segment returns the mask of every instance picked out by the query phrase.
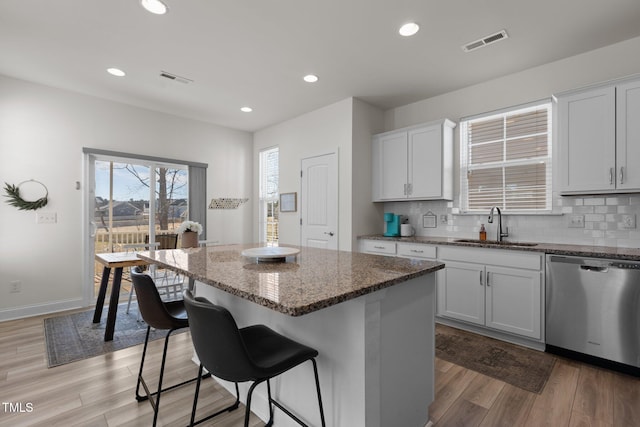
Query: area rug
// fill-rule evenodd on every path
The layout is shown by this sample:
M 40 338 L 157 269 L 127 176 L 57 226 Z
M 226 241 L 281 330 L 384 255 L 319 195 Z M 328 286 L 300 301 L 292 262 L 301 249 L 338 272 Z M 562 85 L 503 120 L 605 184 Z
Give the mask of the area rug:
M 555 357 L 547 353 L 529 349 L 512 344 L 438 324 L 436 328 L 436 356 L 442 359 L 475 371 L 531 392 L 539 393 L 543 390 L 555 363 Z
M 114 337 L 113 341 L 105 342 L 104 337 L 106 325 L 106 315 L 107 307 L 105 307 L 101 323 L 93 324 L 94 309 L 67 315 L 52 317 L 44 319 L 44 327 L 49 368 L 100 355 L 140 344 L 144 342 L 147 326 L 138 315 L 137 305 L 132 303 L 130 312 L 126 314 L 126 303 L 118 306 Z M 164 338 L 167 331 L 151 329 L 150 340 Z M 189 328 L 184 328 L 174 333 L 186 332 Z

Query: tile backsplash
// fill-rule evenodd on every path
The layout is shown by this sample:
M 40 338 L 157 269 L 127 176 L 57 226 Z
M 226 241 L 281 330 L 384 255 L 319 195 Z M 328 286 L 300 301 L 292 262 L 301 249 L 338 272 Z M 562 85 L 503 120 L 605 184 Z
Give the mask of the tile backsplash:
M 587 196 L 569 196 L 561 197 L 554 193 L 553 204 L 555 213 L 547 215 L 502 215 L 503 229 L 509 227 L 509 236 L 505 240 L 572 244 L 640 248 L 640 229 L 637 224 L 640 219 L 640 194 Z M 418 236 L 439 236 L 465 238 L 477 238 L 481 224 L 485 224 L 488 239 L 492 240 L 496 239 L 497 227 L 497 218 L 492 225 L 487 222 L 489 210 L 483 215 L 465 214 L 458 214 L 453 202 L 441 201 L 422 201 L 418 202 L 386 202 L 384 211 L 407 216 L 415 229 Z M 423 228 L 423 216 L 429 212 L 435 214 L 437 219 L 435 228 Z

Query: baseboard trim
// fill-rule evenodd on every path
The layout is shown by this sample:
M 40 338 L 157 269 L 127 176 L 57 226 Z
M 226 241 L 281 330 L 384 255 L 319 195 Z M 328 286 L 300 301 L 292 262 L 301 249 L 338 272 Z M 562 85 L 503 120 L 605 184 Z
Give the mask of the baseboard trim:
M 50 302 L 42 304 L 37 304 L 26 306 L 4 309 L 0 310 L 0 322 L 19 319 L 58 312 L 68 310 L 80 308 L 84 307 L 83 301 L 80 297 L 79 299 L 65 300 Z

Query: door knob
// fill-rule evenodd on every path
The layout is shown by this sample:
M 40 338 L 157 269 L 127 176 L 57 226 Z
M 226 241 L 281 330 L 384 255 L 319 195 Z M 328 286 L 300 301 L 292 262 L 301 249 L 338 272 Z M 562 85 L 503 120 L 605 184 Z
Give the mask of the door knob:
M 324 232 L 324 234 L 329 234 L 327 235 L 332 236 L 335 234 L 332 232 Z

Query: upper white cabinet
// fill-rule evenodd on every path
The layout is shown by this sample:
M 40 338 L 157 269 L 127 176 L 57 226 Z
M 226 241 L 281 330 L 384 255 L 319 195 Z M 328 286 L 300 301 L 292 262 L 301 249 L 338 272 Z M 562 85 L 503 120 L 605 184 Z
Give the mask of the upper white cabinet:
M 453 195 L 453 130 L 456 124 L 447 119 L 396 130 L 373 136 L 373 201 L 423 200 L 438 199 L 451 200 Z
M 637 160 L 640 156 L 640 80 L 628 80 L 575 92 L 569 92 L 557 96 L 558 155 L 557 182 L 561 194 L 599 194 L 640 191 L 640 164 Z
M 618 178 L 616 189 L 624 191 L 640 191 L 640 80 L 616 86 L 616 110 L 617 114 L 616 119 L 617 138 L 616 147 L 616 163 Z

